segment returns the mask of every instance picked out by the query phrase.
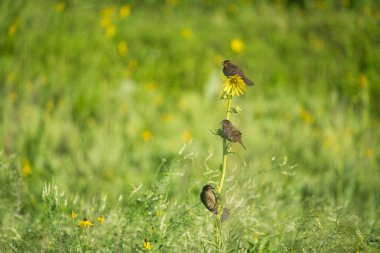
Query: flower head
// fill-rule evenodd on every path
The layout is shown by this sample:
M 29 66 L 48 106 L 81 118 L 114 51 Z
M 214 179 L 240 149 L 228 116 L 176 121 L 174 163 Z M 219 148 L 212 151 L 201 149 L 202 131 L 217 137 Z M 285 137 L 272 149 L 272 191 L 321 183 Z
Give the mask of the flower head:
M 118 49 L 120 56 L 126 56 L 128 52 L 128 46 L 126 42 L 123 41 L 118 44 Z
M 102 214 L 101 217 L 100 215 L 97 219 L 97 221 L 101 224 L 104 222 L 105 218 Z
M 131 7 L 127 4 L 125 5 L 123 5 L 120 10 L 119 13 L 119 14 L 121 18 L 125 18 L 129 16 L 131 11 Z
M 70 216 L 73 220 L 74 219 L 77 217 L 77 214 L 73 211 L 72 210 Z
M 55 7 L 55 8 L 57 12 L 63 12 L 65 9 L 66 5 L 64 1 L 61 1 L 57 3 Z
M 77 225 L 84 228 L 89 227 L 94 225 L 86 218 L 83 218 L 83 220 L 79 221 Z
M 224 85 L 223 91 L 227 94 L 232 96 L 233 98 L 235 95 L 236 94 L 238 96 L 242 95 L 246 89 L 246 85 L 242 78 L 238 75 L 234 75 L 227 78 L 227 82 Z
M 26 177 L 27 176 L 28 176 L 32 173 L 32 169 L 30 164 L 28 160 L 24 159 L 26 160 L 23 160 L 22 171 L 22 175 Z
M 145 237 L 144 241 L 144 245 L 143 245 L 146 250 L 151 250 L 151 248 L 152 248 L 150 243 Z
M 245 46 L 243 41 L 239 39 L 234 39 L 232 40 L 230 45 L 233 52 L 237 53 L 241 53 L 244 49 Z
M 145 141 L 150 141 L 153 137 L 153 133 L 149 130 L 144 130 L 141 135 L 142 139 Z

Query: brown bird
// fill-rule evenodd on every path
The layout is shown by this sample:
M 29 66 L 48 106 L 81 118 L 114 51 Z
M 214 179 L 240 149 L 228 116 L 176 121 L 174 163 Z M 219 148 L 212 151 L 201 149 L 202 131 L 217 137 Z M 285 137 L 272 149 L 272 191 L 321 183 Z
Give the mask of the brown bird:
M 237 142 L 241 144 L 244 149 L 246 149 L 241 139 L 241 132 L 236 128 L 233 125 L 230 121 L 225 119 L 226 120 L 221 121 L 222 129 L 222 137 L 228 140 L 233 143 Z
M 201 195 L 200 193 L 200 198 L 205 207 L 215 215 L 219 214 L 218 213 L 218 198 L 215 192 L 213 187 L 210 185 L 205 185 L 202 190 Z M 230 209 L 224 208 L 222 213 L 221 220 L 223 221 L 227 219 L 230 213 L 229 210 Z
M 202 191 L 200 195 L 201 200 L 205 207 L 210 211 L 215 214 L 217 214 L 218 209 L 217 198 L 216 193 L 215 195 L 214 188 L 210 185 L 205 185 L 202 190 Z
M 223 71 L 224 75 L 228 77 L 236 75 L 240 76 L 243 80 L 245 84 L 249 86 L 253 86 L 255 84 L 249 79 L 248 79 L 240 67 L 231 63 L 229 60 L 225 60 L 224 62 L 223 60 Z

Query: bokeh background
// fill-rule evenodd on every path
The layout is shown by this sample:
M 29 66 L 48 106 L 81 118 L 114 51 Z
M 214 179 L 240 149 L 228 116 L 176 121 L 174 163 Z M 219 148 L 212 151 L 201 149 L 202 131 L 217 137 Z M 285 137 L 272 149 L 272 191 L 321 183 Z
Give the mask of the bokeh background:
M 0 111 L 2 120 L 0 126 L 0 252 L 138 252 L 143 251 L 172 252 L 214 252 L 214 217 L 200 204 L 199 195 L 204 184 L 218 184 L 223 141 L 210 131 L 220 127 L 219 123 L 225 116 L 225 102 L 219 100 L 225 80 L 221 62 L 226 58 L 241 66 L 255 85 L 233 101 L 244 110 L 232 116 L 232 121 L 242 132 L 247 151 L 235 144 L 229 158 L 223 199 L 232 212 L 224 227 L 222 252 L 377 252 L 380 248 L 380 130 L 380 10 L 378 1 L 362 0 L 215 1 L 211 0 L 123 1 L 20 1 L 2 0 L 0 4 Z M 94 225 L 88 227 L 78 225 L 85 217 Z

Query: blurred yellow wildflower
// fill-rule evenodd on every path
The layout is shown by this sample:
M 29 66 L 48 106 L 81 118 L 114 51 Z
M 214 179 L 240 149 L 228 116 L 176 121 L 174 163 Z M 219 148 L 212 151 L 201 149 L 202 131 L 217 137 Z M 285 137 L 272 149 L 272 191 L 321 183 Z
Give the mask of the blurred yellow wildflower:
M 152 132 L 149 130 L 145 130 L 143 131 L 141 136 L 144 141 L 148 141 L 152 140 L 153 136 Z
M 131 9 L 130 5 L 126 4 L 127 5 L 124 5 L 120 8 L 119 15 L 121 18 L 125 18 L 129 16 L 130 15 Z
M 359 84 L 361 88 L 366 88 L 368 84 L 368 80 L 365 74 L 360 74 L 359 79 Z
M 128 46 L 126 42 L 123 41 L 118 44 L 118 49 L 120 56 L 126 56 L 128 52 Z
M 157 210 L 156 212 L 156 216 L 159 217 L 163 216 L 162 215 L 162 211 L 161 210 Z
M 232 40 L 230 45 L 233 52 L 237 53 L 241 53 L 244 49 L 245 46 L 243 41 L 239 39 L 234 39 Z
M 105 28 L 109 26 L 111 23 L 111 19 L 108 17 L 103 17 L 100 21 L 100 25 Z
M 7 75 L 7 82 L 11 83 L 12 82 L 14 81 L 15 77 L 15 73 L 12 71 L 10 71 Z
M 368 146 L 365 150 L 365 157 L 369 159 L 370 158 L 372 157 L 373 153 L 373 149 L 369 147 Z
M 77 217 L 77 214 L 73 211 L 72 210 L 70 216 L 73 220 L 74 219 Z
M 101 217 L 100 215 L 97 219 L 97 221 L 101 224 L 104 222 L 105 218 L 102 214 Z
M 146 84 L 146 89 L 150 91 L 152 91 L 156 89 L 157 85 L 155 82 L 150 82 Z
M 82 219 L 84 220 L 79 221 L 77 225 L 84 228 L 89 227 L 94 225 L 86 218 Z
M 116 26 L 114 25 L 109 25 L 106 29 L 106 33 L 105 31 L 106 36 L 110 38 L 114 37 L 114 36 L 116 32 Z
M 308 111 L 304 108 L 302 107 L 300 110 L 299 115 L 301 119 L 305 122 L 309 124 L 313 124 L 315 120 L 313 115 Z
M 145 237 L 144 241 L 144 245 L 143 245 L 146 250 L 151 250 L 151 248 L 152 248 L 150 243 Z
M 226 82 L 224 85 L 223 91 L 227 94 L 232 96 L 233 98 L 235 95 L 236 94 L 238 96 L 242 95 L 246 89 L 246 85 L 242 78 L 238 75 L 233 75 L 235 76 L 228 77 Z
M 27 176 L 28 176 L 32 173 L 32 169 L 28 160 L 26 159 L 24 159 L 22 163 L 22 175 L 26 177 Z
M 109 6 L 104 8 L 101 10 L 101 16 L 104 17 L 111 17 L 115 11 L 115 7 L 113 6 Z
M 17 31 L 20 25 L 19 19 L 17 19 L 9 26 L 8 30 L 8 34 L 9 36 L 13 36 Z
M 66 3 L 63 1 L 58 1 L 60 2 L 56 3 L 55 8 L 57 12 L 63 12 L 66 6 Z
M 185 130 L 182 134 L 182 138 L 185 142 L 189 142 L 192 138 L 193 137 L 190 131 L 189 130 Z
M 164 122 L 168 122 L 172 120 L 173 119 L 173 115 L 169 113 L 164 113 L 166 114 L 163 114 L 161 118 Z
M 192 30 L 188 28 L 184 28 L 183 30 L 182 28 L 180 35 L 181 33 L 182 38 L 187 39 L 191 38 L 193 35 Z

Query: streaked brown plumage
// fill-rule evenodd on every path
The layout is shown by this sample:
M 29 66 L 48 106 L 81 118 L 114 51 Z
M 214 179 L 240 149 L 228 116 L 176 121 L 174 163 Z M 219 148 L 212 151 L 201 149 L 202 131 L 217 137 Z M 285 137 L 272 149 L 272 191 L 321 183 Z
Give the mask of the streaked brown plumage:
M 201 200 L 205 207 L 210 211 L 215 214 L 217 214 L 218 209 L 217 198 L 216 193 L 215 195 L 214 188 L 210 185 L 205 185 L 202 190 L 202 191 L 200 195 Z
M 246 85 L 251 86 L 255 85 L 254 84 L 251 80 L 247 78 L 245 74 L 239 66 L 232 64 L 229 60 L 225 60 L 224 62 L 223 60 L 223 71 L 224 75 L 228 77 L 236 75 L 238 75 L 242 78 Z
M 218 213 L 218 198 L 215 192 L 213 187 L 210 185 L 205 185 L 202 190 L 201 195 L 200 193 L 200 198 L 205 207 L 214 214 L 217 215 Z M 221 220 L 224 221 L 229 217 L 230 212 L 228 208 L 223 208 L 223 211 L 221 216 Z
M 226 120 L 221 121 L 222 129 L 222 133 L 223 137 L 233 143 L 237 142 L 241 144 L 244 149 L 246 149 L 241 139 L 241 132 L 236 128 L 233 125 L 230 121 L 225 119 Z

